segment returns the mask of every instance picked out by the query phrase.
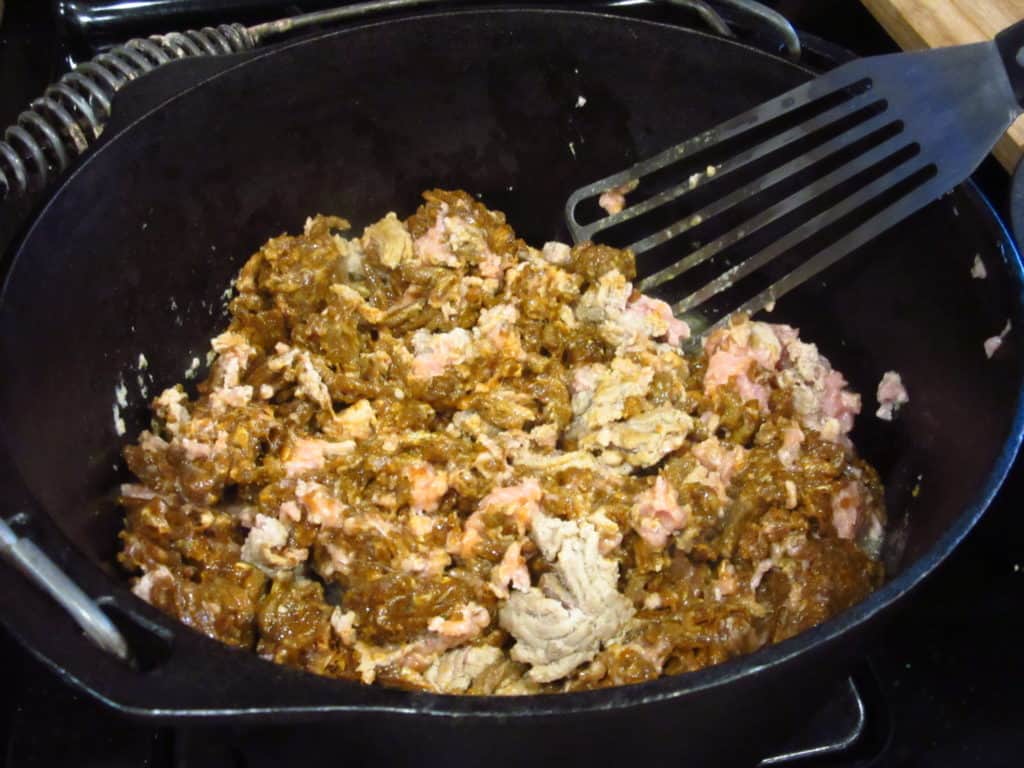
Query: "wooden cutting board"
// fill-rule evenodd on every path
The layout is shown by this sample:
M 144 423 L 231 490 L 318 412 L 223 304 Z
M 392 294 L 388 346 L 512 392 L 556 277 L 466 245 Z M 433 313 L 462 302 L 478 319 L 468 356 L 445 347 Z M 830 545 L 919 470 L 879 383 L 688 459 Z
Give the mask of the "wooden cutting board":
M 871 13 L 902 48 L 912 50 L 970 43 L 988 40 L 1004 28 L 1024 17 L 1024 0 L 861 0 Z M 1022 115 L 995 147 L 994 154 L 1004 167 L 1012 171 L 1024 152 L 1024 117 Z

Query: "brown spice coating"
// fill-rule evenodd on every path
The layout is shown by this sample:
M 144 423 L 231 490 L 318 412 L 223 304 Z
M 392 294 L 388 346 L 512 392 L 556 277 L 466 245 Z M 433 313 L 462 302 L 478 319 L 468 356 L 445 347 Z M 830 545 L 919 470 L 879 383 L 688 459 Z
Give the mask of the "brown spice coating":
M 341 239 L 349 223 L 334 217 L 311 218 L 303 235 L 274 237 L 241 268 L 219 357 L 193 400 L 172 392 L 154 401 L 154 431 L 124 449 L 127 463 L 141 485 L 124 486 L 121 564 L 139 579 L 136 592 L 201 632 L 274 661 L 326 675 L 401 686 L 482 694 L 575 690 L 637 682 L 701 668 L 797 634 L 864 599 L 883 580 L 882 566 L 862 544 L 839 530 L 843 489 L 855 488 L 861 513 L 885 521 L 878 475 L 843 443 L 808 428 L 793 462 L 780 457 L 798 415 L 788 388 L 772 387 L 766 408 L 741 396 L 738 382 L 707 388 L 708 352 L 687 359 L 646 337 L 632 346 L 602 309 L 581 309 L 615 270 L 628 281 L 636 275 L 631 253 L 590 243 L 573 247 L 559 269 L 518 239 L 503 218 L 464 193 L 435 190 L 405 223 L 384 219 L 355 240 Z M 562 680 L 537 683 L 508 651 L 515 641 L 496 621 L 507 599 L 496 574 L 519 551 L 532 585 L 554 572 L 529 533 L 530 504 L 561 521 L 594 521 L 635 615 Z M 579 382 L 619 359 L 651 374 L 640 392 L 622 397 L 611 427 L 663 407 L 692 418 L 688 434 L 643 470 L 622 463 L 627 448 L 578 447 L 609 438 L 584 427 Z M 500 647 L 502 657 L 457 689 L 433 682 L 438 656 L 453 647 Z M 656 490 L 656 480 L 686 514 L 665 543 L 639 533 L 640 499 Z M 718 491 L 693 447 L 713 445 L 742 459 Z M 515 509 L 487 501 L 498 488 L 529 489 L 535 480 L 539 500 Z M 751 386 L 770 386 L 765 372 Z

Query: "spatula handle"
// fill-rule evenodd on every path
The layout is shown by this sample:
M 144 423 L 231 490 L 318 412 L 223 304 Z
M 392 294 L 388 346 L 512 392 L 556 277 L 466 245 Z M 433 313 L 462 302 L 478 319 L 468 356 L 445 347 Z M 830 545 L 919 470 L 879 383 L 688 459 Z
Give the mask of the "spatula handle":
M 1015 96 L 1020 105 L 1024 107 L 1024 19 L 1000 32 L 994 39 L 1001 56 Z

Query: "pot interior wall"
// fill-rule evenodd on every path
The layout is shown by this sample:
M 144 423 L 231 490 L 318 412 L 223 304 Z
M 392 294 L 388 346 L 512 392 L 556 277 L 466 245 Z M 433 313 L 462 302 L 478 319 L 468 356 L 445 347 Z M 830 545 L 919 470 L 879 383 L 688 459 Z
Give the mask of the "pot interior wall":
M 570 190 L 723 120 L 806 79 L 807 74 L 788 64 L 714 38 L 660 26 L 590 15 L 529 13 L 439 15 L 329 35 L 272 52 L 222 75 L 146 117 L 112 140 L 57 193 L 25 240 L 8 278 L 0 313 L 0 336 L 7 373 L 0 382 L 0 417 L 9 451 L 31 493 L 84 553 L 109 564 L 120 519 L 109 492 L 125 476 L 119 448 L 149 422 L 146 400 L 179 380 L 225 322 L 223 294 L 239 265 L 270 235 L 300 230 L 307 214 L 343 214 L 358 228 L 390 210 L 411 214 L 421 189 L 463 187 L 506 214 L 520 235 L 532 243 L 567 238 L 562 207 Z M 1022 372 L 1016 332 L 992 361 L 985 358 L 981 342 L 1018 314 L 1019 276 L 990 216 L 974 195 L 960 189 L 780 303 L 770 319 L 795 324 L 829 356 L 864 396 L 864 411 L 854 437 L 889 485 L 889 501 L 904 567 L 927 551 L 982 489 L 1010 431 Z M 912 400 L 892 425 L 873 418 L 875 383 L 890 368 L 902 372 Z M 128 434 L 114 433 L 115 390 L 123 386 L 128 404 L 120 409 Z M 988 280 L 971 280 L 968 272 L 976 253 L 986 261 Z

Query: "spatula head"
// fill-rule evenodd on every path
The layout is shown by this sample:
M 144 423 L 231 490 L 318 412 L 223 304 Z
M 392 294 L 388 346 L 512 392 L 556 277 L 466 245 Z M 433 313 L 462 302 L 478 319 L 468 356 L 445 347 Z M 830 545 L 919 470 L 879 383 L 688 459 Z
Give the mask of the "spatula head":
M 635 250 L 642 290 L 686 295 L 673 306 L 700 333 L 737 311 L 756 312 L 967 178 L 1021 110 L 994 42 L 922 52 L 855 60 L 656 156 L 572 193 L 565 211 L 575 241 L 592 239 Z M 626 209 L 604 217 L 592 203 L 607 189 L 635 186 Z M 759 285 L 744 279 L 771 266 L 777 271 Z

